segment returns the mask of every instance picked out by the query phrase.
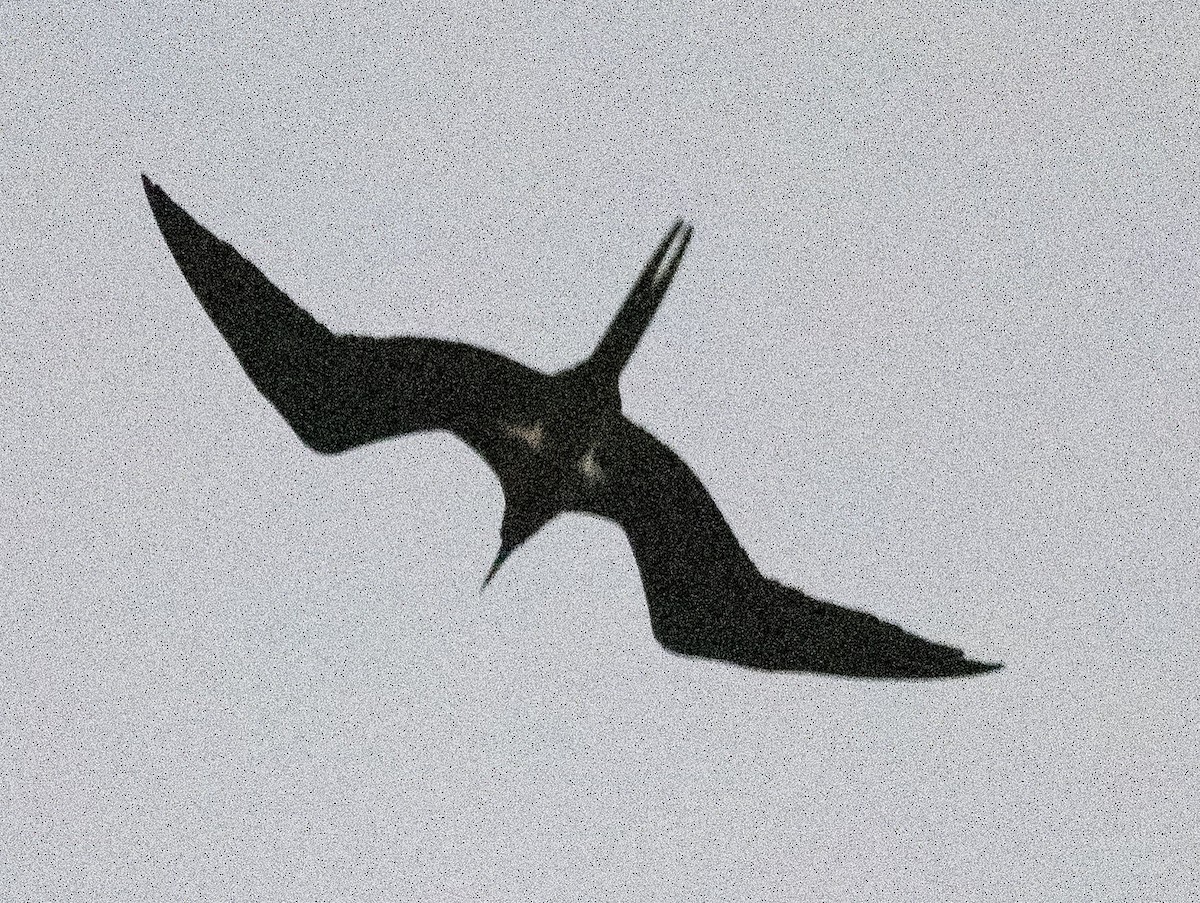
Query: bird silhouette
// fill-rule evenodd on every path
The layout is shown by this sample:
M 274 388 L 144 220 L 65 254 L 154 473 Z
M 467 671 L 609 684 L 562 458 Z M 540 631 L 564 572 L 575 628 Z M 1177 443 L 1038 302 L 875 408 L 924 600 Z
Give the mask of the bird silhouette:
M 560 513 L 577 511 L 609 519 L 624 529 L 639 569 L 655 638 L 670 651 L 765 670 L 804 671 L 868 678 L 929 678 L 967 676 L 1001 667 L 966 658 L 961 650 L 924 639 L 861 611 L 834 605 L 764 577 L 745 552 L 701 481 L 670 449 L 622 414 L 618 378 L 663 298 L 690 240 L 692 229 L 677 220 L 659 244 L 593 353 L 579 364 L 549 376 L 496 353 L 457 342 L 418 337 L 381 338 L 333 333 L 301 308 L 231 246 L 213 235 L 143 174 L 143 184 L 157 224 L 184 277 L 252 381 L 309 448 L 330 455 L 386 438 L 424 430 L 448 430 L 480 454 L 497 476 L 505 496 L 499 550 L 484 582 L 484 587 L 514 550 Z

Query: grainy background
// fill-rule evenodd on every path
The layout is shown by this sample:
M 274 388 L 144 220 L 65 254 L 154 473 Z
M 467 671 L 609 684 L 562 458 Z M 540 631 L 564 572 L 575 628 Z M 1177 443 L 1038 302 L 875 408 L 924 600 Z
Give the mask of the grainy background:
M 2 900 L 1183 900 L 1196 898 L 1200 412 L 1200 16 L 1192 3 L 892 3 L 865 10 L 805 3 L 603 3 L 531 14 L 527 5 L 310 3 L 264 13 L 261 3 L 6 3 L 0 28 L 0 344 L 4 491 L 0 503 L 0 892 Z M 617 528 L 578 516 L 560 519 L 513 558 L 485 596 L 476 591 L 497 545 L 501 493 L 482 462 L 447 436 L 405 438 L 328 460 L 308 452 L 254 390 L 182 281 L 140 193 L 143 170 L 335 329 L 457 337 L 553 370 L 587 353 L 671 217 L 687 215 L 698 229 L 687 261 L 624 380 L 626 409 L 692 463 L 765 573 L 1009 664 L 994 676 L 928 686 L 767 675 L 667 655 L 652 642 L 632 555 Z

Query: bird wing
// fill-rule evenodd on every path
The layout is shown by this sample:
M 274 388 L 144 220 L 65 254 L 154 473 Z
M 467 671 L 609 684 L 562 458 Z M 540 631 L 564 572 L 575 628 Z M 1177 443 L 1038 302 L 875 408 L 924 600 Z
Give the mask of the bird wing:
M 968 660 L 960 649 L 926 640 L 864 612 L 828 603 L 764 577 L 749 558 L 700 480 L 678 456 L 643 429 L 626 421 L 604 464 L 605 480 L 588 511 L 613 520 L 625 530 L 641 574 L 655 638 L 670 651 L 770 670 L 809 671 L 859 677 L 900 678 L 965 676 L 1000 666 Z
M 380 338 L 335 334 L 296 304 L 238 251 L 211 233 L 143 175 L 147 198 L 168 246 L 187 281 L 257 388 L 266 396 L 306 445 L 319 452 L 333 454 L 394 435 L 423 430 L 448 429 L 461 437 L 491 462 L 502 440 L 498 424 L 506 418 L 520 419 L 520 405 L 547 377 L 501 355 L 459 343 L 420 337 Z

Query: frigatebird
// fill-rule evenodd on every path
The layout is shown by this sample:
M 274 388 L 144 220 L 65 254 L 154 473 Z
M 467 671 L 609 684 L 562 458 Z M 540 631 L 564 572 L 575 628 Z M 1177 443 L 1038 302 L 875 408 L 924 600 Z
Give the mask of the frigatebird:
M 229 244 L 215 237 L 143 174 L 143 183 L 155 219 L 184 277 L 251 380 L 310 449 L 330 455 L 390 437 L 425 430 L 449 431 L 480 454 L 497 476 L 505 496 L 499 550 L 483 586 L 517 547 L 560 513 L 578 511 L 615 521 L 627 536 L 642 579 L 653 635 L 668 651 L 765 670 L 804 671 L 869 678 L 928 678 L 966 676 L 1001 667 L 966 658 L 960 649 L 929 641 L 861 611 L 834 605 L 765 577 L 749 558 L 701 481 L 672 450 L 623 415 L 618 379 L 663 298 L 692 236 L 691 227 L 677 219 L 658 246 L 592 354 L 581 363 L 548 376 L 494 352 L 457 342 L 412 336 L 382 338 L 334 333 L 301 308 Z

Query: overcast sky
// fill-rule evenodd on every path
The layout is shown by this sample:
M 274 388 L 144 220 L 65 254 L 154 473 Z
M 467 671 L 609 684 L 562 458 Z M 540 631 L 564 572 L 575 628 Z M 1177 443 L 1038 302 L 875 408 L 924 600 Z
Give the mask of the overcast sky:
M 1194 4 L 871 3 L 871 13 L 807 3 L 599 4 L 537 16 L 481 4 L 342 3 L 264 12 L 262 3 L 65 5 L 6 0 L 0 61 L 0 393 L 5 454 L 0 537 L 0 896 L 14 900 L 1177 900 L 1196 899 L 1200 638 L 1200 16 Z M 1002 672 L 957 682 L 893 684 L 754 672 L 670 655 L 654 644 L 632 554 L 615 525 L 564 516 L 514 556 L 484 596 L 477 589 L 498 544 L 501 491 L 482 461 L 447 435 L 407 437 L 326 459 L 308 451 L 251 385 L 185 285 L 154 224 L 138 180 L 142 170 L 334 329 L 436 335 L 479 344 L 551 371 L 587 354 L 665 228 L 679 214 L 697 227 L 685 264 L 623 380 L 625 409 L 692 464 L 765 574 L 1008 665 Z

